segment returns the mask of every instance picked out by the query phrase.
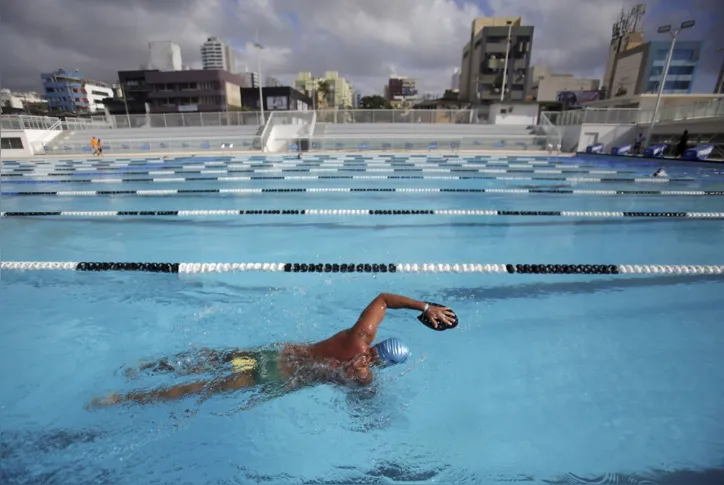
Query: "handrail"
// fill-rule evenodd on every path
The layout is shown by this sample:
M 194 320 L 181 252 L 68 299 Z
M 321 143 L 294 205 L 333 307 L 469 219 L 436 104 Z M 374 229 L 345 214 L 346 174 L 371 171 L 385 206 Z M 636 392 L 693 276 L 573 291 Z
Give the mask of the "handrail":
M 548 137 L 543 135 L 519 134 L 521 135 L 509 134 L 486 134 L 464 135 L 437 135 L 432 133 L 427 135 L 413 134 L 365 134 L 333 135 L 325 135 L 321 137 L 310 137 L 310 139 L 331 140 L 339 139 L 362 140 L 413 139 L 448 140 L 456 140 L 466 138 L 474 139 L 481 138 L 502 139 L 506 138 L 517 139 L 537 139 Z M 280 137 L 279 140 L 298 140 L 299 136 L 293 137 Z
M 45 145 L 44 141 L 51 132 L 58 131 L 62 131 L 62 127 L 63 121 L 60 119 L 56 119 L 58 120 L 49 127 L 49 128 L 39 135 L 39 136 L 36 140 L 31 143 L 32 147 L 33 153 L 45 152 Z M 56 129 L 60 126 L 60 130 Z
M 271 132 L 272 123 L 273 123 L 274 116 L 277 112 L 272 111 L 266 119 L 266 123 L 263 131 L 260 138 L 261 140 L 261 148 L 262 152 L 266 152 L 266 145 Z

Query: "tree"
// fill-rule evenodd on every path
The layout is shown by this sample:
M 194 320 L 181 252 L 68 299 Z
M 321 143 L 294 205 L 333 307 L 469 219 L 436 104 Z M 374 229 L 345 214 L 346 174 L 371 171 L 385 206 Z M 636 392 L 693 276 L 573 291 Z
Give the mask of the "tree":
M 371 96 L 365 96 L 361 98 L 360 103 L 360 108 L 365 109 L 391 109 L 392 107 L 388 100 L 383 97 L 379 95 L 373 95 Z
M 317 105 L 318 107 L 322 106 L 326 108 L 328 106 L 329 96 L 331 91 L 331 87 L 329 81 L 325 80 L 318 80 L 316 93 L 317 99 Z

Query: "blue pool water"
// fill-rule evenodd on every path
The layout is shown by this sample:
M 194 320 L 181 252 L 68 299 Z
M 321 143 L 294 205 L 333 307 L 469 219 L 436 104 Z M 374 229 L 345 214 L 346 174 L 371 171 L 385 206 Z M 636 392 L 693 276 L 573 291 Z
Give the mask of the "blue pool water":
M 722 483 L 724 479 L 724 331 L 721 306 L 722 276 L 615 275 L 356 274 L 241 273 L 196 275 L 3 271 L 0 275 L 0 483 L 491 483 L 517 481 L 529 483 Z M 9 217 L 0 219 L 0 254 L 2 261 L 133 261 L 190 262 L 722 264 L 723 220 L 656 218 L 497 217 L 426 215 L 259 215 L 171 217 Z M 235 414 L 251 395 L 244 391 L 214 397 L 199 405 L 195 398 L 155 405 L 86 410 L 85 405 L 95 396 L 186 381 L 164 375 L 127 382 L 121 369 L 138 361 L 203 347 L 255 347 L 277 342 L 320 340 L 354 323 L 362 308 L 381 291 L 452 305 L 462 322 L 456 330 L 440 333 L 427 330 L 408 311 L 390 311 L 377 338 L 399 337 L 412 349 L 413 357 L 404 365 L 378 372 L 372 392 L 351 391 L 330 385 L 309 388 Z M 724 212 L 724 196 L 344 192 L 235 194 L 189 194 L 165 196 L 2 196 L 0 212 L 255 209 L 487 209 L 510 210 Z M 478 180 L 261 180 L 230 182 L 108 183 L 17 184 L 14 177 L 1 177 L 0 191 L 353 187 L 499 188 L 566 183 L 558 181 Z M 572 183 L 574 189 L 655 190 L 723 190 L 724 175 L 717 165 L 664 162 L 670 176 L 694 180 L 670 184 Z M 585 170 L 635 170 L 617 177 L 647 177 L 658 167 L 652 162 L 595 158 L 556 160 L 559 165 L 596 165 Z M 196 165 L 204 160 L 149 161 L 153 166 Z

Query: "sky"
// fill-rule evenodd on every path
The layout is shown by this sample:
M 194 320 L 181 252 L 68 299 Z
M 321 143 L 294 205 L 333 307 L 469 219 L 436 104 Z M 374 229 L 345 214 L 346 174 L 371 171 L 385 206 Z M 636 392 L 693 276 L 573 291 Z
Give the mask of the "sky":
M 113 83 L 117 78 L 117 70 L 134 70 L 148 60 L 148 41 L 171 40 L 180 45 L 184 64 L 200 68 L 200 46 L 208 36 L 222 36 L 235 50 L 238 69 L 256 70 L 257 58 L 253 45 L 257 34 L 264 47 L 261 56 L 261 71 L 290 84 L 298 71 L 311 71 L 318 77 L 328 70 L 337 71 L 365 95 L 380 93 L 389 75 L 415 77 L 419 92 L 440 94 L 450 86 L 453 69 L 460 66 L 462 49 L 469 36 L 471 21 L 478 16 L 522 16 L 525 25 L 534 25 L 533 63 L 550 65 L 558 72 L 596 78 L 602 78 L 613 23 L 623 8 L 629 9 L 638 2 L 629 0 L 5 0 L 0 2 L 0 83 L 5 89 L 42 91 L 40 73 L 59 69 L 79 69 L 86 77 Z M 657 26 L 694 19 L 697 27 L 684 31 L 679 39 L 705 41 L 694 91 L 711 94 L 724 53 L 715 50 L 724 46 L 724 0 L 648 0 L 644 24 L 647 40 L 669 40 L 668 34 L 656 34 Z

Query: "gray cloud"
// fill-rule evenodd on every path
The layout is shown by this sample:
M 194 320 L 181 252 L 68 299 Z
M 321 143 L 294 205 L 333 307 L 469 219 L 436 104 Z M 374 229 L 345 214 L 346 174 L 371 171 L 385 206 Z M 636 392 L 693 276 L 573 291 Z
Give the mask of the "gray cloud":
M 420 89 L 439 93 L 448 86 L 452 69 L 459 65 L 462 46 L 467 38 L 471 20 L 478 15 L 522 15 L 526 24 L 535 24 L 534 58 L 561 71 L 600 77 L 606 57 L 611 24 L 622 7 L 630 7 L 634 0 L 547 0 L 536 2 L 525 0 L 488 0 L 483 8 L 472 2 L 445 0 L 223 0 L 11 0 L 0 3 L 0 61 L 4 88 L 41 90 L 39 73 L 61 68 L 78 69 L 88 77 L 113 82 L 118 70 L 134 69 L 147 60 L 147 43 L 151 40 L 173 40 L 181 46 L 185 65 L 198 66 L 200 45 L 209 34 L 225 37 L 237 50 L 237 65 L 256 68 L 256 52 L 251 46 L 257 31 L 264 46 L 262 70 L 289 82 L 300 69 L 320 74 L 326 70 L 337 70 L 365 92 L 379 92 L 387 76 L 394 73 L 418 78 Z M 681 38 L 706 38 L 700 85 L 708 89 L 722 59 L 714 47 L 724 47 L 721 0 L 657 0 L 648 4 L 647 32 L 655 31 L 656 24 L 684 16 L 698 19 L 698 26 Z M 662 37 L 649 34 L 648 39 Z

